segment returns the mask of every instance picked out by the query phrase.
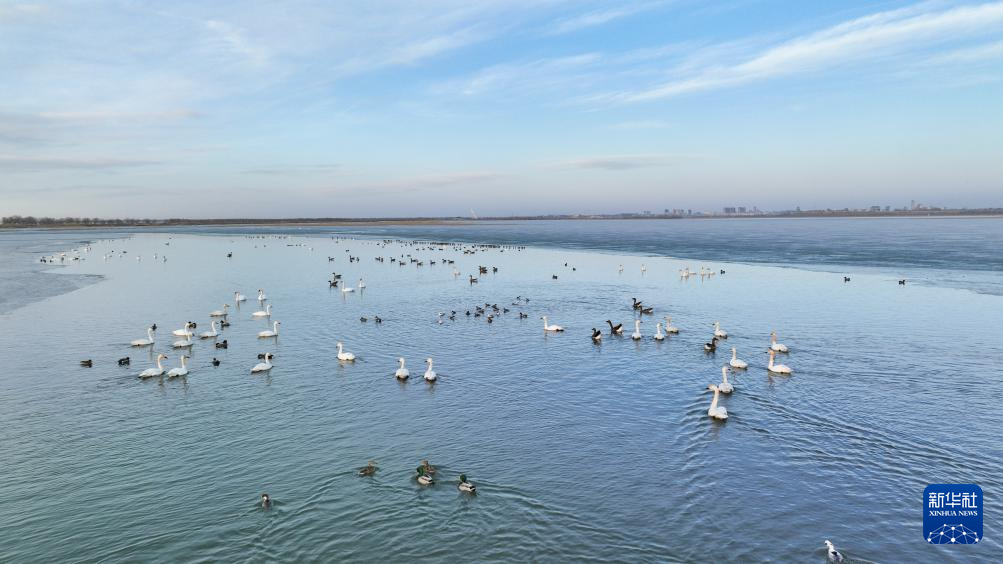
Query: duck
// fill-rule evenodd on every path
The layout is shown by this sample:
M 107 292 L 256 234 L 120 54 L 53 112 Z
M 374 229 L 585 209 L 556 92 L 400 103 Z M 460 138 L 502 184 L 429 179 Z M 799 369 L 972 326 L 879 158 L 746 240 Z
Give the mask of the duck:
M 662 331 L 662 324 L 660 321 L 656 326 L 656 332 L 653 338 L 657 341 L 664 341 L 665 335 Z
M 436 372 L 432 369 L 433 365 L 433 361 L 431 357 L 425 359 L 428 366 L 426 371 L 424 372 L 423 376 L 426 381 L 433 382 L 437 380 L 437 376 Z
M 265 306 L 265 310 L 260 310 L 252 313 L 251 316 L 254 318 L 271 317 L 271 309 L 273 305 L 269 304 Z
M 215 343 L 215 348 L 220 349 L 227 349 L 228 347 L 228 341 L 224 339 L 222 342 L 219 342 Z
M 338 350 L 337 359 L 341 361 L 355 361 L 356 357 L 352 352 L 343 352 L 343 343 L 339 341 L 336 346 Z
M 427 459 L 423 459 L 421 462 L 421 467 L 425 472 L 425 473 L 430 475 L 434 475 L 437 471 L 435 467 L 431 465 Z
M 602 339 L 602 332 L 595 328 L 592 328 L 592 337 L 591 335 L 592 340 L 596 343 L 600 343 Z
M 266 353 L 264 357 L 264 362 L 254 365 L 251 369 L 251 373 L 266 372 L 272 370 L 272 365 L 270 361 L 273 355 L 270 353 Z
M 134 347 L 140 347 L 149 346 L 154 344 L 154 330 L 151 326 L 147 331 L 147 339 L 137 339 L 130 342 L 130 345 Z
M 788 353 L 789 351 L 787 346 L 781 343 L 777 342 L 777 336 L 775 331 L 771 331 L 771 342 L 770 349 L 771 351 Z
M 732 347 L 731 351 L 732 353 L 732 357 L 729 364 L 732 368 L 739 369 L 747 369 L 748 365 L 746 362 L 737 358 L 737 351 L 735 347 Z
M 259 332 L 257 335 L 258 338 L 266 338 L 277 337 L 279 334 L 279 325 L 282 323 L 278 321 L 273 321 L 273 330 L 267 330 Z
M 88 367 L 88 368 L 93 366 L 93 363 L 91 359 L 86 359 L 88 360 L 81 360 L 79 364 L 83 367 Z
M 195 324 L 189 321 L 190 322 L 186 322 L 183 329 L 178 329 L 173 331 L 172 335 L 176 336 L 189 337 L 193 335 L 191 329 L 195 327 Z
M 358 475 L 367 477 L 372 476 L 376 473 L 377 469 L 376 462 L 371 460 L 370 460 L 365 467 L 361 468 L 358 472 Z
M 272 503 L 270 496 L 266 493 L 261 494 L 261 506 L 266 509 L 270 507 Z
M 209 317 L 224 317 L 228 315 L 229 304 L 224 304 L 222 310 L 214 310 L 209 313 Z
M 830 561 L 837 562 L 842 562 L 844 559 L 843 555 L 836 549 L 834 545 L 830 540 L 826 539 L 824 543 L 827 549 L 827 556 Z
M 606 320 L 610 327 L 610 331 L 611 335 L 622 335 L 623 328 L 621 323 L 614 326 L 610 320 Z
M 182 340 L 175 341 L 172 345 L 173 348 L 188 348 L 192 347 L 194 343 L 191 339 L 191 334 L 189 336 Z
M 130 357 L 125 357 L 118 359 L 118 365 L 121 366 L 126 366 L 130 365 L 131 361 Z
M 775 351 L 771 350 L 769 351 L 770 359 L 768 366 L 768 371 L 773 373 L 784 374 L 789 374 L 793 371 L 791 368 L 785 365 L 781 364 L 774 364 L 775 355 Z
M 714 324 L 714 336 L 720 339 L 728 339 L 728 333 L 720 328 L 720 323 L 716 321 Z
M 722 368 L 722 382 L 718 384 L 718 388 L 721 393 L 728 394 L 732 393 L 734 389 L 733 385 L 729 382 L 727 375 L 730 367 L 724 366 Z
M 399 364 L 399 368 L 395 371 L 395 377 L 401 380 L 406 380 L 409 376 L 409 370 L 405 368 L 405 360 L 402 356 L 398 360 Z
M 639 320 L 635 320 L 635 330 L 630 337 L 635 341 L 643 339 L 640 331 L 640 327 L 641 321 Z
M 268 297 L 264 294 L 263 289 L 258 289 L 258 294 L 257 299 L 260 303 L 261 302 L 267 301 Z
M 667 315 L 664 319 L 666 320 L 665 327 L 665 332 L 668 334 L 679 334 L 679 329 L 671 324 L 671 317 Z
M 711 352 L 716 351 L 716 347 L 718 339 L 715 335 L 710 342 L 704 344 L 704 350 L 707 352 Z
M 471 494 L 476 494 L 476 487 L 473 483 L 469 482 L 465 474 L 461 474 L 459 477 L 458 490 L 461 492 Z
M 718 405 L 720 390 L 716 385 L 712 384 L 707 388 L 714 392 L 713 399 L 707 413 L 712 418 L 720 420 L 726 420 L 728 417 L 727 408 Z
M 180 360 L 180 367 L 173 368 L 167 372 L 168 378 L 187 376 L 189 372 L 186 363 L 189 357 L 185 355 L 181 355 Z
M 238 292 L 240 291 L 235 291 L 234 294 L 234 299 L 236 303 L 238 303 L 243 302 L 247 300 L 246 296 L 240 293 Z
M 434 480 L 426 471 L 424 466 L 419 466 L 415 469 L 417 474 L 416 479 L 419 484 L 425 486 L 430 486 L 434 484 Z
M 221 361 L 214 357 L 211 362 L 212 366 L 217 367 L 221 364 Z
M 542 316 L 541 318 L 544 322 L 544 328 L 546 332 L 564 332 L 564 327 L 554 324 L 548 324 L 548 320 L 547 316 Z
M 149 368 L 141 372 L 137 377 L 144 378 L 149 378 L 158 376 L 162 376 L 164 374 L 164 370 L 162 366 L 162 360 L 168 359 L 167 355 L 161 353 L 157 356 L 155 368 Z
M 199 335 L 200 339 L 207 339 L 214 338 L 218 336 L 217 328 L 215 319 L 211 323 L 211 330 L 204 332 Z

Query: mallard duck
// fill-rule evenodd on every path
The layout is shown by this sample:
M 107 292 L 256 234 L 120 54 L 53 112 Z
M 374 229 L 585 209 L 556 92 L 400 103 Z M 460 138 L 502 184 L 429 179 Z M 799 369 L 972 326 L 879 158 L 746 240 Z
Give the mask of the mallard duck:
M 473 484 L 467 481 L 467 478 L 465 474 L 460 474 L 459 479 L 458 490 L 462 492 L 472 494 L 476 494 L 476 486 Z
M 425 470 L 424 466 L 419 466 L 415 469 L 417 474 L 416 479 L 419 484 L 425 486 L 429 486 L 434 484 L 434 480 Z
M 376 473 L 377 469 L 376 462 L 371 460 L 367 465 L 359 470 L 358 473 L 359 476 L 372 476 Z
M 431 465 L 427 459 L 423 459 L 421 462 L 421 466 L 427 474 L 431 475 L 436 473 L 436 468 Z

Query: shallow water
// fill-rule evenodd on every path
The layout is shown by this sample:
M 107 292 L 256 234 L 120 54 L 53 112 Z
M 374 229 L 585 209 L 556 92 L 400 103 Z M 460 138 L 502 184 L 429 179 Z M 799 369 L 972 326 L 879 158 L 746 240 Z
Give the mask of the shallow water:
M 263 561 L 410 559 L 435 560 L 826 561 L 822 539 L 831 538 L 850 558 L 866 561 L 998 561 L 1002 503 L 992 497 L 1003 474 L 1003 451 L 998 440 L 1003 297 L 931 284 L 898 286 L 887 270 L 855 274 L 850 285 L 830 273 L 791 268 L 546 248 L 481 250 L 476 254 L 380 245 L 374 240 L 335 240 L 326 235 L 248 238 L 230 231 L 228 235 L 146 234 L 120 240 L 99 231 L 86 259 L 34 277 L 102 276 L 104 281 L 0 314 L 6 370 L 0 373 L 0 459 L 6 461 L 0 492 L 10 515 L 0 526 L 0 561 L 182 560 Z M 975 547 L 932 547 L 923 542 L 920 503 L 927 483 L 976 482 L 986 491 L 986 539 Z M 187 379 L 138 381 L 154 353 L 125 346 L 155 321 L 160 328 L 155 348 L 178 362 L 169 331 L 194 318 L 201 332 L 237 288 L 251 300 L 232 312 L 226 351 L 198 342 Z M 661 343 L 608 337 L 597 348 L 587 335 L 607 319 L 630 324 L 632 295 L 655 307 L 657 317 L 644 316 L 646 337 L 660 315 L 670 315 L 683 332 Z M 716 381 L 733 345 L 751 369 L 734 377 L 736 392 L 722 401 L 731 415 L 725 423 L 708 420 L 706 385 Z M 256 288 L 264 288 L 282 325 L 278 340 L 255 339 L 268 321 L 251 319 Z M 765 352 L 771 328 L 792 350 L 781 359 L 796 371 L 789 377 L 769 377 Z M 440 467 L 440 484 L 423 490 L 411 478 L 422 457 Z M 364 276 L 367 289 L 344 296 L 326 285 L 332 269 L 352 283 Z M 511 308 L 492 323 L 462 313 L 486 301 Z M 731 336 L 714 356 L 701 351 L 717 319 Z M 275 351 L 274 369 L 265 377 L 248 373 L 258 352 Z M 441 380 L 433 387 L 418 379 L 424 357 L 433 356 Z M 726 269 L 725 275 L 680 280 L 679 267 Z M 476 498 L 457 493 L 454 479 L 463 471 L 479 486 Z M 407 358 L 413 379 L 401 385 L 392 377 L 398 355 Z M 373 261 L 403 253 L 426 259 L 424 267 Z M 338 339 L 360 360 L 342 365 L 334 357 Z M 478 264 L 500 268 L 472 285 L 465 280 Z M 358 478 L 354 472 L 372 458 L 381 468 L 374 478 Z M 540 315 L 567 327 L 564 334 L 544 334 Z M 263 490 L 278 500 L 270 512 L 255 508 Z M 439 326 L 435 313 L 456 309 L 461 314 Z M 451 266 L 426 261 L 452 258 L 464 276 L 454 278 Z M 128 250 L 127 258 L 101 259 L 110 250 Z M 508 306 L 517 295 L 531 298 L 527 306 Z M 125 369 L 114 362 L 127 354 L 134 362 Z M 77 366 L 92 357 L 94 369 Z

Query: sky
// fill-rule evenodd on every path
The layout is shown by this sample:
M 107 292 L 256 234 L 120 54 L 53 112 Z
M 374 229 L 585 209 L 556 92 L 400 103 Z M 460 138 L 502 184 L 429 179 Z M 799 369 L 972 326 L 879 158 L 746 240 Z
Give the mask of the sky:
M 1003 207 L 1003 2 L 950 1 L 624 0 L 404 0 L 243 2 L 55 1 L 38 3 L 0 0 L 0 215 L 120 217 L 381 217 L 608 213 L 676 208 L 713 211 L 729 205 L 772 210 L 923 204 L 956 207 Z

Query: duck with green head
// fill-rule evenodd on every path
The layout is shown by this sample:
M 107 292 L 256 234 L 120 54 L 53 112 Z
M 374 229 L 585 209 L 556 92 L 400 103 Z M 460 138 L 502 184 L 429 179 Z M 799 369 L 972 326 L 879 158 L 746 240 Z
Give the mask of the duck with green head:
M 472 494 L 476 494 L 476 486 L 468 481 L 466 474 L 461 474 L 459 477 L 459 482 L 458 487 L 459 491 L 466 493 Z
M 416 479 L 419 484 L 425 486 L 429 486 L 434 484 L 434 481 L 430 475 L 426 471 L 424 466 L 418 466 L 416 470 L 417 475 Z

